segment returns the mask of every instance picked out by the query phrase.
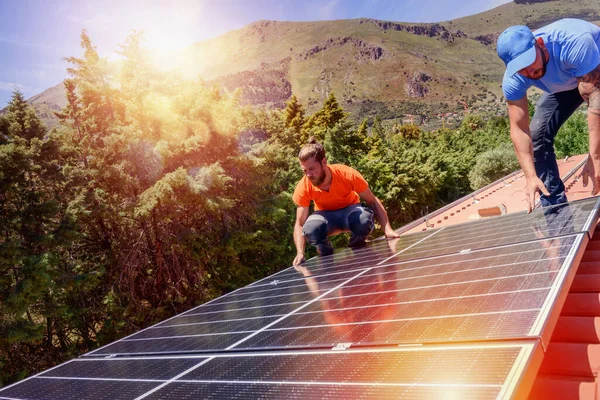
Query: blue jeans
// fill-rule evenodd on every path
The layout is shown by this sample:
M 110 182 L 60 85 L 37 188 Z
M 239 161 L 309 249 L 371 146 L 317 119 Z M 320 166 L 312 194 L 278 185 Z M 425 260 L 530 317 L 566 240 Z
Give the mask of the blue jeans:
M 575 111 L 584 102 L 577 88 L 571 90 L 557 93 L 544 93 L 537 103 L 534 115 L 530 124 L 530 129 L 533 146 L 533 155 L 536 174 L 542 181 L 549 192 L 550 196 L 541 195 L 540 200 L 542 207 L 567 202 L 564 185 L 561 179 L 554 150 L 554 139 L 561 126 Z
M 316 211 L 308 217 L 304 224 L 302 234 L 310 244 L 317 247 L 317 250 L 321 256 L 329 255 L 333 253 L 333 249 L 327 236 L 348 231 L 352 233 L 349 245 L 351 247 L 363 247 L 368 236 L 374 228 L 374 215 L 370 208 L 358 204 L 354 204 L 347 207 L 336 210 L 322 210 Z

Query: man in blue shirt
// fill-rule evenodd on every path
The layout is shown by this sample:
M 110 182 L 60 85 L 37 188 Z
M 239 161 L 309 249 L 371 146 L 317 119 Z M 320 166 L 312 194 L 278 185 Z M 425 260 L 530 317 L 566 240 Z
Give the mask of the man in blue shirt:
M 511 136 L 519 162 L 527 179 L 526 192 L 529 212 L 535 206 L 535 193 L 541 192 L 540 202 L 544 206 L 567 202 L 564 185 L 561 181 L 554 151 L 554 138 L 560 127 L 584 101 L 588 102 L 588 123 L 590 146 L 589 157 L 583 172 L 583 183 L 587 186 L 588 178 L 592 178 L 592 196 L 600 190 L 600 28 L 583 20 L 571 19 L 562 19 L 532 32 L 527 26 L 511 26 L 498 37 L 497 52 L 506 65 L 502 86 L 507 101 Z M 526 90 L 533 85 L 546 92 L 538 101 L 530 125 Z

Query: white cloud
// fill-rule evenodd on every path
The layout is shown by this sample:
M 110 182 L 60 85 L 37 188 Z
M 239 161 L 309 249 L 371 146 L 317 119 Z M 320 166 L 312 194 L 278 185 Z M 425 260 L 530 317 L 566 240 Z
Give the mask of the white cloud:
M 18 89 L 22 92 L 25 93 L 29 93 L 33 90 L 30 87 L 22 85 L 17 83 L 11 82 L 0 82 L 0 91 L 5 91 L 12 92 L 16 89 Z
M 37 79 L 40 80 L 44 79 L 46 76 L 46 72 L 45 70 L 37 69 L 17 69 L 15 75 L 18 77 L 32 77 Z
M 51 46 L 40 44 L 35 44 L 27 41 L 19 40 L 15 40 L 7 38 L 0 37 L 0 43 L 5 43 L 11 45 L 26 47 L 55 51 L 64 51 L 65 48 L 55 46 Z

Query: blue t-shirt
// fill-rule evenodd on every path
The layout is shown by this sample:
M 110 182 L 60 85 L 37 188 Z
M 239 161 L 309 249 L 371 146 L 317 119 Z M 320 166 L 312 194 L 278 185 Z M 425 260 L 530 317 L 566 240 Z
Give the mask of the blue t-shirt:
M 528 87 L 535 86 L 546 92 L 555 93 L 570 90 L 576 88 L 578 84 L 576 79 L 590 72 L 600 64 L 600 28 L 586 21 L 575 19 L 562 19 L 543 27 L 533 32 L 534 37 L 542 37 L 550 56 L 545 75 L 539 80 L 529 79 L 517 73 L 511 76 L 504 75 L 502 86 L 504 95 L 507 100 L 517 100 L 525 97 Z

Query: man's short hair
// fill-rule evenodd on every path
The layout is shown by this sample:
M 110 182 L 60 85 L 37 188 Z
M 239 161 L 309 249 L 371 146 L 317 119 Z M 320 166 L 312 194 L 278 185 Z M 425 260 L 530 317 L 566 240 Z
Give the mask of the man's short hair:
M 304 162 L 312 158 L 314 158 L 316 162 L 321 162 L 325 157 L 325 150 L 322 144 L 316 141 L 315 137 L 311 137 L 308 142 L 300 151 L 298 156 L 300 161 Z

